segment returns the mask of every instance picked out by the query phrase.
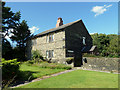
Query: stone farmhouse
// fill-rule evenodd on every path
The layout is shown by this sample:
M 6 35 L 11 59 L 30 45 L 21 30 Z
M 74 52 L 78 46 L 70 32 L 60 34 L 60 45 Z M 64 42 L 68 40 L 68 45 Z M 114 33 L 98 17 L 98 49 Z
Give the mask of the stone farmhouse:
M 92 39 L 83 22 L 81 19 L 67 24 L 63 24 L 63 22 L 62 18 L 58 18 L 57 22 L 56 27 L 51 29 L 38 34 L 34 36 L 29 40 L 26 42 L 28 42 L 27 45 L 28 49 L 27 50 L 27 55 L 29 59 L 31 56 L 31 51 L 34 50 L 39 50 L 43 56 L 49 59 L 53 62 L 62 63 L 66 63 L 66 58 L 70 57 L 74 57 L 74 66 L 81 66 L 82 64 L 82 53 L 89 52 L 94 48 L 91 49 L 92 45 Z

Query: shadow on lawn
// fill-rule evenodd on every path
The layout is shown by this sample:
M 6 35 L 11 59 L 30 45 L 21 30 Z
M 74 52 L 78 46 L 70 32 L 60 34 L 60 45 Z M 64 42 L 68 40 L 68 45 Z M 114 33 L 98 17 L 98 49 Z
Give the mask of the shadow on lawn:
M 21 84 L 25 84 L 23 83 L 29 82 L 34 79 L 35 79 L 35 76 L 34 78 L 32 74 L 34 73 L 38 73 L 39 72 L 26 71 L 20 71 L 14 81 L 10 86 L 15 86 Z

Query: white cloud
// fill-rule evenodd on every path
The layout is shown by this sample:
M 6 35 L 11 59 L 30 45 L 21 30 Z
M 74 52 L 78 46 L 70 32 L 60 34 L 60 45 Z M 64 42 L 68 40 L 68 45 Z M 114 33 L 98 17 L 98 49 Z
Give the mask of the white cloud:
M 32 28 L 29 28 L 31 32 L 32 35 L 36 30 L 39 30 L 39 28 L 34 26 L 30 27 Z
M 90 33 L 90 35 L 96 34 L 98 32 L 93 32 L 95 33 Z
M 112 6 L 112 4 L 107 6 L 105 7 L 108 8 Z
M 95 17 L 99 15 L 105 13 L 103 12 L 107 11 L 108 8 L 112 6 L 112 4 L 110 5 L 98 6 L 93 7 L 91 11 L 95 13 Z

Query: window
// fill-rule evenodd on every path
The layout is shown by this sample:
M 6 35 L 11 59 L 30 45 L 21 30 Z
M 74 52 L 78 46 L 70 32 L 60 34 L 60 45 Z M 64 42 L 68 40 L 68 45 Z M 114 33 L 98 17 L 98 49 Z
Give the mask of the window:
M 47 49 L 46 54 L 46 58 L 50 58 L 54 57 L 54 50 L 50 50 L 48 51 Z
M 52 35 L 49 35 L 49 42 L 52 42 Z
M 72 50 L 66 50 L 66 57 L 74 57 L 74 51 Z
M 46 42 L 53 42 L 54 40 L 54 35 L 52 34 L 48 36 L 46 36 Z
M 37 44 L 37 40 L 35 39 L 33 39 L 32 42 L 33 45 L 36 45 Z
M 52 58 L 54 55 L 54 51 L 53 50 L 49 50 L 49 58 Z
M 46 54 L 46 58 L 50 57 L 49 56 L 49 51 L 47 49 Z
M 54 50 L 51 50 L 52 55 L 50 56 L 54 57 Z
M 48 34 L 46 37 L 46 41 L 48 44 Z
M 85 40 L 87 38 L 83 37 L 83 45 L 86 45 Z

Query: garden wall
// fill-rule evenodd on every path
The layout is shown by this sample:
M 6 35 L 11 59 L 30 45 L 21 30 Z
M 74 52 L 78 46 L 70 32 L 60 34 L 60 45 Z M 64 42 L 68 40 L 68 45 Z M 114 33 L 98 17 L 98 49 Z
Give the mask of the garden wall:
M 101 57 L 103 58 L 89 57 L 82 57 L 87 59 L 87 63 L 86 64 L 83 60 L 83 69 L 89 69 L 94 70 L 107 71 L 114 72 L 118 72 L 118 63 L 119 59 L 117 58 L 107 58 Z M 119 70 L 120 72 L 120 68 L 119 66 Z

